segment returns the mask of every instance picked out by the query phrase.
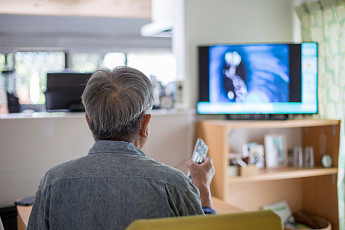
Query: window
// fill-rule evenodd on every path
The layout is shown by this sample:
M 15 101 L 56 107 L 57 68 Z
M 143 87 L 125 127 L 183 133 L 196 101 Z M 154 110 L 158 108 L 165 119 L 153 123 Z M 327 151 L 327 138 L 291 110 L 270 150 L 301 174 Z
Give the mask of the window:
M 0 81 L 0 85 L 1 89 L 4 88 L 5 90 L 4 78 L 2 77 L 3 73 L 2 73 L 5 69 L 5 55 L 0 53 L 0 71 L 1 75 L 0 76 L 1 76 Z
M 115 68 L 117 66 L 124 66 L 126 62 L 126 55 L 124 53 L 120 53 L 119 52 L 115 53 L 107 53 L 104 57 L 104 61 L 103 66 L 108 68 L 111 69 Z
M 15 83 L 13 71 L 13 53 L 1 53 L 0 56 L 0 83 L 5 90 L 10 93 L 15 93 Z
M 5 70 L 5 55 L 4 54 L 0 54 L 0 70 L 1 72 Z
M 13 69 L 13 54 L 11 53 L 6 54 L 0 53 L 0 72 L 8 71 Z
M 137 69 L 143 72 L 146 76 L 150 77 L 154 77 L 164 85 L 166 85 L 170 82 L 176 80 L 176 64 L 175 59 L 173 54 L 169 52 L 141 52 L 133 53 L 135 52 L 127 53 L 116 52 L 107 53 L 104 57 L 103 66 L 112 69 L 117 66 L 121 66 L 126 65 Z
M 96 53 L 74 53 L 76 54 L 72 54 L 72 67 L 73 71 L 80 72 L 93 72 L 97 69 L 102 58 L 102 57 L 100 54 Z
M 45 103 L 46 77 L 46 72 L 60 72 L 65 70 L 66 60 L 66 53 L 60 50 L 48 51 L 21 51 L 14 54 L 15 71 L 10 81 L 7 81 L 7 85 L 15 89 L 16 94 L 19 99 L 20 104 L 25 104 L 29 105 L 36 104 L 41 105 Z M 117 66 L 127 65 L 138 69 L 149 77 L 154 76 L 156 80 L 161 82 L 163 86 L 172 81 L 176 81 L 176 74 L 175 59 L 171 52 L 133 52 L 129 53 L 119 52 L 109 52 L 104 55 L 101 53 L 72 53 L 71 58 L 72 70 L 76 72 L 94 72 L 98 67 L 103 66 L 112 69 Z M 0 54 L 0 65 L 1 71 L 7 66 L 13 66 L 13 56 Z M 6 79 L 10 79 L 8 76 Z
M 172 53 L 128 53 L 127 58 L 128 66 L 139 69 L 142 72 L 149 77 L 153 76 L 164 85 L 166 85 L 170 82 L 176 80 L 176 64 L 174 56 Z
M 17 95 L 21 104 L 45 104 L 45 98 L 44 93 L 46 86 L 46 72 L 63 71 L 65 68 L 65 52 L 15 52 L 15 59 L 16 83 Z

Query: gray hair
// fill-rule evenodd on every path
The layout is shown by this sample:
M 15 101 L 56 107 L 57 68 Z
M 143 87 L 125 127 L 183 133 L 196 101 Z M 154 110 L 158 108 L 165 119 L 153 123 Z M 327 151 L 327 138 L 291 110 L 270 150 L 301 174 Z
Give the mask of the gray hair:
M 120 66 L 111 71 L 106 68 L 98 70 L 92 74 L 82 95 L 82 101 L 89 119 L 90 128 L 95 140 L 115 140 L 131 142 L 137 137 L 141 127 L 141 121 L 146 112 L 152 108 L 153 102 L 153 88 L 150 80 L 141 72 L 133 68 L 124 66 Z

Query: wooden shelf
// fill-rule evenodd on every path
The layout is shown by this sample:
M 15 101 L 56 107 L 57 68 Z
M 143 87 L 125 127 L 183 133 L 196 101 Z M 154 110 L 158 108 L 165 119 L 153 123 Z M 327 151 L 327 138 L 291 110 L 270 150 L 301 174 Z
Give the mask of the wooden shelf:
M 290 179 L 307 177 L 320 176 L 337 174 L 338 171 L 337 168 L 323 168 L 319 167 L 311 168 L 305 168 L 301 169 L 288 167 L 287 168 L 265 169 L 261 169 L 258 175 L 245 177 L 238 176 L 234 177 L 228 177 L 228 182 L 231 183 L 252 182 L 257 181 L 266 181 L 273 180 Z
M 293 120 L 275 121 L 277 120 L 271 121 L 240 121 L 218 120 L 206 120 L 202 122 L 207 125 L 207 124 L 221 126 L 228 129 L 258 129 L 287 128 L 310 127 L 322 126 L 326 126 L 339 125 L 341 121 L 337 120 L 328 120 L 314 119 L 311 119 L 307 120 Z
M 208 156 L 212 157 L 216 172 L 211 184 L 211 189 L 212 195 L 221 199 L 237 207 L 247 210 L 259 210 L 263 205 L 273 203 L 280 200 L 286 200 L 292 211 L 303 210 L 310 212 L 328 219 L 332 224 L 332 229 L 338 229 L 339 218 L 338 218 L 337 179 L 337 171 L 340 137 L 340 120 L 309 119 L 297 120 L 271 121 L 245 121 L 223 120 L 202 120 L 196 123 L 196 136 L 201 138 L 206 142 L 209 147 Z M 242 132 L 247 134 L 243 138 L 252 135 L 245 141 L 250 141 L 254 138 L 263 138 L 264 133 L 277 132 L 269 129 L 295 129 L 296 133 L 300 133 L 301 147 L 312 146 L 314 150 L 314 159 L 318 167 L 312 168 L 294 168 L 290 167 L 260 170 L 259 174 L 251 177 L 232 177 L 228 176 L 228 153 L 232 151 L 237 143 L 233 142 L 229 143 L 230 133 L 234 130 L 240 130 L 247 129 Z M 334 168 L 321 168 L 319 160 L 324 153 L 328 154 L 332 157 Z M 321 150 L 321 139 L 326 143 Z M 264 129 L 258 132 L 253 129 Z M 254 137 L 255 133 L 261 133 L 256 136 Z

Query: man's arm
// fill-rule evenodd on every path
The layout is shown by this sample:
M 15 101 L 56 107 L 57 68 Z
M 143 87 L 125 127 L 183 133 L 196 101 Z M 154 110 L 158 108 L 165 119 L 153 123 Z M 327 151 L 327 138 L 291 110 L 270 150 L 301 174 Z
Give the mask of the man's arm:
M 215 171 L 212 160 L 211 158 L 207 158 L 200 164 L 198 164 L 191 160 L 187 161 L 186 163 L 187 167 L 190 171 L 190 176 L 193 182 L 200 192 L 200 196 L 202 207 L 206 207 L 214 209 L 213 208 L 211 197 L 210 184 L 214 175 Z
M 28 223 L 27 230 L 34 230 L 38 229 L 43 230 L 47 230 L 49 229 L 49 225 L 47 213 L 45 207 L 49 206 L 49 204 L 45 204 L 43 200 L 48 200 L 50 199 L 45 199 L 44 195 L 41 190 L 41 185 L 40 185 L 37 191 L 31 213 L 29 219 Z

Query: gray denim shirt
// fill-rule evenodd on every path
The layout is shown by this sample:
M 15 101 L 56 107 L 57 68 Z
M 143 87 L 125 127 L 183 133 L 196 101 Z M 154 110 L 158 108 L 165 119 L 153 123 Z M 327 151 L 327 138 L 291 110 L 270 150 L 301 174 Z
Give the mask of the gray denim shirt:
M 114 141 L 97 141 L 90 150 L 87 156 L 61 164 L 50 169 L 41 180 L 28 224 L 28 230 L 47 229 L 124 229 L 132 222 L 137 219 L 180 216 L 203 214 L 198 190 L 189 179 L 181 171 L 155 161 L 145 156 L 145 154 L 131 143 Z

